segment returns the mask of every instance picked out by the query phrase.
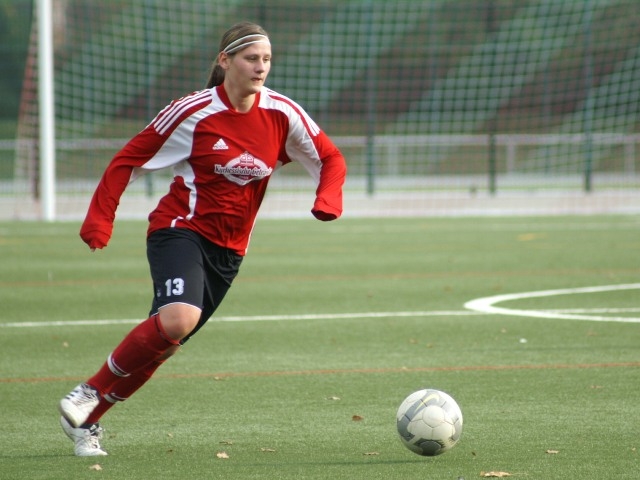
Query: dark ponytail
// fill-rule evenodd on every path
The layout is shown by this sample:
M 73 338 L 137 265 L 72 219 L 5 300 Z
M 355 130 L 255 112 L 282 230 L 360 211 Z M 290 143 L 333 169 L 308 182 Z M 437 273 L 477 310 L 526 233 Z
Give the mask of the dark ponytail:
M 209 78 L 207 83 L 206 88 L 211 88 L 220 85 L 224 82 L 225 74 L 224 70 L 216 61 L 212 67 Z

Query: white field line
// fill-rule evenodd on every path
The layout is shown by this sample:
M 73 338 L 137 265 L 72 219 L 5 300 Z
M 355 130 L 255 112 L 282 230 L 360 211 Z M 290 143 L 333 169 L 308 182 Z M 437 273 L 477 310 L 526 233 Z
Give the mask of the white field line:
M 322 320 L 345 319 L 374 318 L 413 317 L 430 316 L 462 316 L 477 315 L 481 313 L 467 310 L 462 310 L 458 311 L 420 311 L 386 312 L 343 313 L 329 314 L 273 315 L 243 316 L 230 316 L 214 317 L 209 321 L 218 322 L 274 321 L 295 320 Z M 116 319 L 112 320 L 80 320 L 58 321 L 26 322 L 17 322 L 0 324 L 0 328 L 25 328 L 61 326 L 92 326 L 126 324 L 135 324 L 140 323 L 142 319 Z
M 640 289 L 640 283 L 574 288 L 528 292 L 500 295 L 475 299 L 465 303 L 464 307 L 468 310 L 452 311 L 416 311 L 341 313 L 327 314 L 273 315 L 241 316 L 230 316 L 214 317 L 211 321 L 224 322 L 315 320 L 416 317 L 433 316 L 463 316 L 487 314 L 495 314 L 552 319 L 578 320 L 606 322 L 640 323 L 640 318 L 634 317 L 620 317 L 594 314 L 632 313 L 640 312 L 640 307 L 634 308 L 557 309 L 541 310 L 533 310 L 513 309 L 495 306 L 495 304 L 506 301 L 561 295 L 571 295 L 611 291 Z M 0 324 L 0 328 L 35 328 L 65 326 L 93 326 L 125 324 L 138 324 L 143 319 L 113 319 L 111 320 L 80 320 L 58 321 L 38 321 L 15 322 Z
M 532 310 L 514 309 L 494 306 L 495 304 L 507 301 L 562 295 L 574 295 L 614 291 L 640 289 L 640 283 L 625 284 L 551 290 L 515 293 L 481 298 L 469 301 L 463 306 L 470 310 L 487 314 L 495 314 L 553 319 L 578 320 L 605 322 L 640 323 L 640 318 L 634 317 L 620 317 L 585 314 L 586 313 L 618 313 L 638 311 L 634 309 L 604 309 L 568 311 L 556 310 Z

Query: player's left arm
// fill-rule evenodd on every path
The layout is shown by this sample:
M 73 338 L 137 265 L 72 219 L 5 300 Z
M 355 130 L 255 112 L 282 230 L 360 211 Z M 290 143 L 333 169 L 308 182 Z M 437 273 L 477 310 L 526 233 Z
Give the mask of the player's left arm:
M 300 109 L 297 115 L 292 115 L 286 146 L 286 155 L 289 160 L 297 161 L 303 165 L 316 183 L 316 198 L 311 212 L 318 219 L 322 221 L 335 220 L 341 216 L 343 209 L 343 186 L 345 181 L 347 170 L 345 158 L 341 152 L 321 129 Z
M 319 153 L 320 165 L 319 178 L 314 205 L 311 211 L 316 218 L 322 221 L 329 221 L 337 219 L 341 216 L 343 209 L 343 186 L 345 181 L 347 169 L 344 157 L 340 151 L 330 140 L 322 130 L 314 139 L 314 143 Z

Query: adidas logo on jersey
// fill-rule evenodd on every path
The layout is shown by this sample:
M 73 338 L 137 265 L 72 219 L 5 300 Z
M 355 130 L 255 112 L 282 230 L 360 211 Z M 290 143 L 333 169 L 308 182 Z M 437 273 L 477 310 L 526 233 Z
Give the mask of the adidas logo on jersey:
M 214 144 L 213 149 L 214 150 L 226 150 L 229 148 L 222 138 L 221 138 Z

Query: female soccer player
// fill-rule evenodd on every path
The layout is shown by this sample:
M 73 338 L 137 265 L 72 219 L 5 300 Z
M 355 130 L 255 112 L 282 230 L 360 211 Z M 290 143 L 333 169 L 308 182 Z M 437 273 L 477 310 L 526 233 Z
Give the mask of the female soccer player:
M 111 236 L 117 205 L 127 185 L 144 173 L 173 166 L 174 176 L 168 192 L 150 214 L 147 238 L 147 253 L 155 294 L 148 318 L 136 326 L 113 351 L 100 369 L 61 400 L 59 406 L 63 430 L 75 444 L 75 454 L 79 456 L 106 455 L 99 442 L 102 431 L 98 421 L 115 403 L 126 400 L 147 381 L 161 364 L 202 327 L 220 304 L 237 274 L 248 245 L 252 229 L 271 174 L 278 166 L 294 161 L 300 162 L 317 181 L 316 198 L 311 212 L 320 221 L 331 221 L 342 214 L 342 187 L 347 173 L 344 157 L 327 136 L 298 104 L 264 86 L 271 64 L 271 47 L 268 35 L 260 25 L 245 22 L 235 25 L 225 33 L 206 88 L 174 101 L 166 107 L 114 157 L 106 169 L 92 199 L 79 235 L 92 251 L 106 247 Z

